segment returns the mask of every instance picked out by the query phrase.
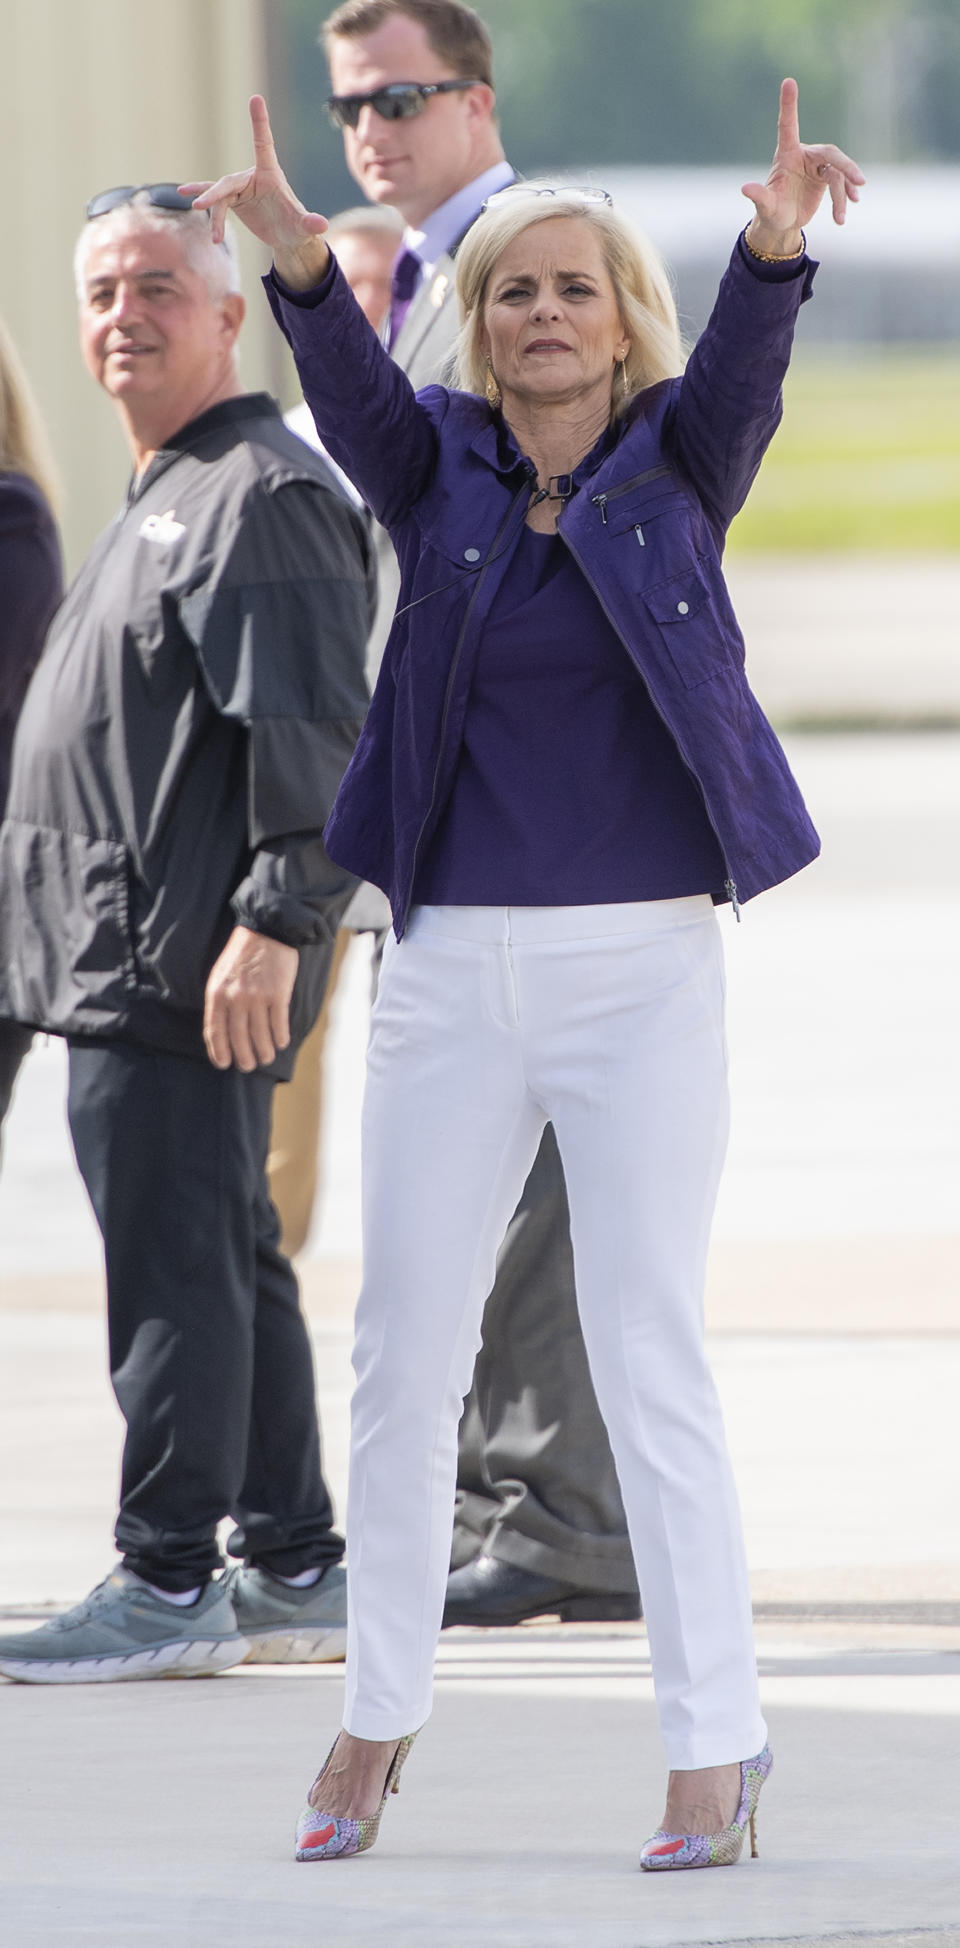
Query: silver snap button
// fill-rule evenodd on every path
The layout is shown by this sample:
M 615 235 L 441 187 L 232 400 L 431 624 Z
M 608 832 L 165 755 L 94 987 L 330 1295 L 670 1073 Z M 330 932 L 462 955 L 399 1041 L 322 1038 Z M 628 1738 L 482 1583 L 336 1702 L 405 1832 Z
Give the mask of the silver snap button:
M 472 563 L 480 560 L 480 553 L 479 549 L 471 547 L 464 551 L 464 557 L 465 561 Z
M 687 615 L 689 612 L 689 604 L 685 601 L 680 601 L 677 605 L 677 612 L 682 615 Z

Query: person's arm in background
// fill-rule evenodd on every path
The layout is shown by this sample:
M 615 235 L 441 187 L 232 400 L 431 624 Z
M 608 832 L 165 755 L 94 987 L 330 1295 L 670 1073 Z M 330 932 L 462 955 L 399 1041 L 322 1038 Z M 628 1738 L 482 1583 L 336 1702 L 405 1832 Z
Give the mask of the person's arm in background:
M 365 651 L 370 618 L 369 546 L 362 516 L 332 491 L 301 479 L 269 492 L 260 486 L 250 496 L 234 550 L 216 586 L 181 600 L 179 615 L 195 649 L 206 688 L 217 710 L 247 729 L 248 865 L 230 900 L 236 924 L 207 981 L 204 1033 L 208 1052 L 216 1067 L 248 1070 L 271 1061 L 289 1042 L 289 1009 L 301 946 L 332 939 L 356 881 L 329 859 L 321 834 L 366 712 Z

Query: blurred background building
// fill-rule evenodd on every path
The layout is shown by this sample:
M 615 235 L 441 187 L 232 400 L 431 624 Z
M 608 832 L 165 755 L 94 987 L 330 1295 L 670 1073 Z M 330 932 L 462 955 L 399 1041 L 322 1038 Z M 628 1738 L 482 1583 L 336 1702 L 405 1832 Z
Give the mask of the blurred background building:
M 121 431 L 80 364 L 71 256 L 88 198 L 98 190 L 119 184 L 214 176 L 246 158 L 249 147 L 248 95 L 269 85 L 267 17 L 284 11 L 261 0 L 168 0 L 160 10 L 120 0 L 0 0 L 4 109 L 0 130 L 0 167 L 5 188 L 0 211 L 0 307 L 29 369 L 65 484 L 63 526 L 69 567 L 72 572 L 122 497 L 129 467 Z M 282 343 L 255 289 L 260 254 L 243 232 L 244 281 L 251 307 L 243 341 L 243 370 L 247 383 L 277 389 L 283 378 Z
M 957 431 L 960 318 L 960 8 L 951 0 L 766 0 L 674 0 L 485 0 L 480 9 L 494 33 L 505 143 L 512 160 L 525 173 L 558 172 L 607 184 L 664 250 L 674 270 L 687 334 L 694 336 L 705 320 L 729 243 L 746 214 L 738 185 L 770 161 L 778 82 L 785 71 L 799 77 L 804 134 L 835 139 L 857 156 L 870 174 L 869 192 L 840 238 L 821 217 L 811 242 L 827 269 L 801 327 L 801 357 L 831 347 L 840 363 L 820 362 L 828 403 L 839 383 L 853 387 L 844 415 L 846 444 L 867 441 L 869 469 L 875 469 L 878 399 L 898 418 L 900 399 L 916 380 L 919 347 L 927 406 L 944 392 L 940 410 L 921 413 L 919 460 L 935 433 L 936 508 L 931 514 L 937 544 L 960 547 L 960 440 L 951 471 L 941 448 Z M 119 432 L 81 369 L 76 349 L 70 257 L 88 195 L 114 183 L 216 174 L 248 157 L 246 99 L 255 88 L 268 93 L 285 164 L 308 204 L 328 211 L 355 200 L 338 136 L 322 112 L 328 79 L 317 39 L 323 0 L 168 0 L 161 14 L 120 0 L 0 0 L 5 97 L 0 146 L 6 192 L 0 214 L 0 305 L 26 357 L 66 480 L 65 533 L 71 568 L 112 513 L 124 486 L 127 460 Z M 255 289 L 261 253 L 243 234 L 250 314 L 243 347 L 246 382 L 292 397 L 291 366 Z M 757 503 L 737 545 L 782 546 L 785 524 L 764 522 Z M 888 520 L 861 524 L 879 549 L 904 533 L 894 506 Z M 816 545 L 829 545 L 834 523 L 824 518 Z M 823 458 L 837 463 L 834 437 Z

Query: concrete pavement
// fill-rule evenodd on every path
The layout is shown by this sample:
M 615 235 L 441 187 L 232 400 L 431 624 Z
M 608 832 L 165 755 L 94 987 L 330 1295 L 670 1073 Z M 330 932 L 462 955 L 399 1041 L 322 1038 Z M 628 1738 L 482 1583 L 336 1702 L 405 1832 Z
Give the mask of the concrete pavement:
M 869 1626 L 860 1649 L 808 1631 L 805 1641 L 762 1628 L 760 1660 L 777 1766 L 760 1806 L 760 1858 L 725 1871 L 652 1878 L 637 1871 L 637 1848 L 661 1815 L 662 1767 L 642 1632 L 533 1626 L 509 1633 L 454 1632 L 441 1643 L 436 1710 L 387 1811 L 376 1850 L 352 1862 L 307 1867 L 291 1861 L 291 1832 L 300 1799 L 339 1722 L 340 1672 L 252 1671 L 205 1682 L 57 1689 L 10 1687 L 2 1694 L 7 1765 L 15 1761 L 16 1793 L 0 1831 L 3 1948 L 39 1948 L 87 1940 L 102 1948 L 212 1948 L 221 1941 L 267 1948 L 369 1948 L 380 1941 L 401 1948 L 652 1948 L 721 1942 L 875 1940 L 920 1927 L 925 1943 L 960 1941 L 957 1838 L 958 1650 L 871 1649 Z
M 747 646 L 752 685 L 777 725 L 844 723 L 878 726 L 960 723 L 960 659 L 957 654 L 957 617 L 960 610 L 960 554 L 928 556 L 839 553 L 822 557 L 740 555 L 734 544 L 724 567 Z
M 753 1576 L 762 1687 L 778 1762 L 759 1813 L 760 1859 L 725 1872 L 654 1879 L 636 1871 L 637 1848 L 661 1814 L 663 1776 L 643 1627 L 531 1625 L 512 1632 L 450 1632 L 439 1648 L 437 1706 L 370 1857 L 328 1868 L 295 1866 L 289 1845 L 298 1803 L 339 1722 L 341 1670 L 243 1670 L 206 1683 L 41 1689 L 0 1685 L 0 1948 L 51 1948 L 85 1940 L 109 1948 L 211 1948 L 222 1940 L 265 1947 L 406 1948 L 651 1948 L 724 1942 L 902 1948 L 960 1945 L 960 1584 L 958 1443 L 956 980 L 960 927 L 956 864 L 960 737 L 917 738 L 799 738 L 790 750 L 826 839 L 824 862 L 726 927 L 736 1124 L 711 1264 L 711 1343 L 741 1489 Z M 76 1598 L 107 1570 L 120 1429 L 105 1383 L 96 1243 L 62 1142 L 59 1050 L 34 1055 L 8 1134 L 0 1223 L 0 1609 L 21 1615 Z M 330 1475 L 342 1508 L 349 1373 L 349 1315 L 356 1284 L 356 1119 L 365 973 L 359 961 L 345 990 L 338 1025 L 327 1194 L 305 1270 Z
M 649 1948 L 723 1942 L 884 1942 L 921 1926 L 925 1948 L 960 1943 L 960 1580 L 954 1518 L 960 1488 L 954 1430 L 960 1363 L 958 1336 L 754 1332 L 716 1334 L 711 1343 L 742 1492 L 754 1583 L 762 1693 L 778 1764 L 760 1806 L 760 1859 L 725 1872 L 655 1881 L 637 1871 L 638 1846 L 660 1817 L 663 1773 L 643 1626 L 530 1625 L 510 1632 L 448 1632 L 440 1642 L 436 1707 L 369 1859 L 310 1869 L 293 1863 L 289 1843 L 299 1801 L 340 1722 L 342 1669 L 250 1668 L 207 1682 L 47 1688 L 0 1685 L 0 1948 L 48 1948 L 86 1940 L 104 1947 L 210 1948 L 222 1939 L 263 1948 L 367 1948 L 383 1940 L 404 1948 Z M 22 1621 L 89 1588 L 107 1566 L 120 1427 L 103 1381 L 101 1319 L 91 1310 L 25 1312 L 2 1311 L 3 1610 Z M 344 1479 L 349 1332 L 334 1284 L 329 1318 L 313 1318 L 329 1469 L 339 1499 Z

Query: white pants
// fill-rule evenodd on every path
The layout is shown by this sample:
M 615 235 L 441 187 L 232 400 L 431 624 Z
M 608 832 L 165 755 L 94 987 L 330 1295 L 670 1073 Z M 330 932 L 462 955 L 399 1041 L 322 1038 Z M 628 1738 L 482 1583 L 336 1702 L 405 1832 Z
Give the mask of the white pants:
M 419 907 L 402 942 L 388 942 L 372 1024 L 363 1119 L 364 1281 L 358 1305 L 348 1519 L 349 1603 L 346 1728 L 359 1737 L 388 1740 L 417 1728 L 428 1715 L 451 1543 L 460 1407 L 469 1388 L 498 1249 L 548 1120 L 554 1124 L 568 1188 L 579 1308 L 591 1370 L 615 1457 L 647 1623 L 662 1735 L 670 1765 L 681 1769 L 738 1761 L 763 1747 L 743 1535 L 717 1398 L 702 1346 L 702 1289 L 709 1232 L 728 1124 L 721 948 L 711 901 L 705 896 L 668 901 L 559 908 Z

